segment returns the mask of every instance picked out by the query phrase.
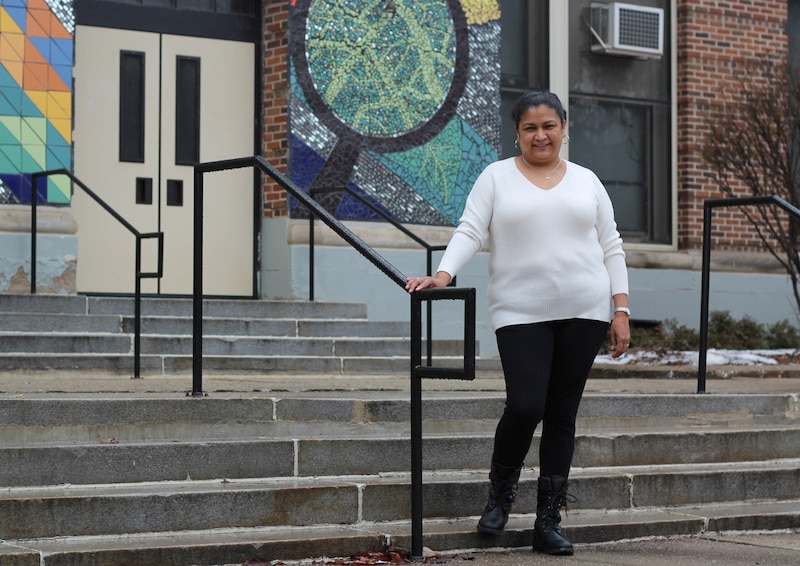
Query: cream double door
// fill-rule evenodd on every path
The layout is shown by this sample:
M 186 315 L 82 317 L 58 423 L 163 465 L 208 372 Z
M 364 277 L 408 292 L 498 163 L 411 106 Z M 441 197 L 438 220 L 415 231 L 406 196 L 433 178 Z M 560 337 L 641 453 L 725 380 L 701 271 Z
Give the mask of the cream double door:
M 164 232 L 163 278 L 143 280 L 142 291 L 170 295 L 189 295 L 193 288 L 193 163 L 255 155 L 255 47 L 249 43 L 84 26 L 77 26 L 75 36 L 74 96 L 74 174 L 141 233 Z M 204 294 L 224 296 L 254 296 L 254 225 L 258 204 L 254 173 L 251 168 L 204 175 Z M 76 186 L 71 204 L 78 226 L 77 288 L 80 293 L 132 293 L 135 287 L 135 237 Z M 156 271 L 157 240 L 143 240 L 143 272 Z

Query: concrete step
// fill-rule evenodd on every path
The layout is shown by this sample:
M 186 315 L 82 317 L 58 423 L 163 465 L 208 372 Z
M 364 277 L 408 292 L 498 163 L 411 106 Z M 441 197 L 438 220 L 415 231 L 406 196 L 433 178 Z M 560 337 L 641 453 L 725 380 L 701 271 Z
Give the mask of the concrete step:
M 68 333 L 73 335 L 84 333 L 123 333 L 123 318 L 118 315 L 55 314 L 51 313 L 0 313 L 0 328 L 4 334 L 19 333 Z
M 256 557 L 275 562 L 303 558 L 349 556 L 372 549 L 383 549 L 389 546 L 411 548 L 411 526 L 408 520 L 382 523 L 361 522 L 350 525 L 291 527 L 258 527 L 140 534 L 11 540 L 0 541 L 0 551 L 5 566 L 62 566 L 79 564 L 83 566 L 129 566 L 133 564 L 162 565 L 238 565 Z M 784 502 L 756 502 L 708 507 L 682 506 L 665 509 L 654 508 L 612 512 L 588 510 L 570 511 L 563 524 L 568 537 L 577 544 L 676 535 L 699 535 L 710 532 L 794 529 L 800 526 L 800 500 Z M 495 537 L 482 535 L 475 530 L 476 516 L 454 520 L 428 519 L 423 523 L 424 545 L 440 552 L 468 549 L 530 547 L 534 515 L 513 513 L 503 536 Z
M 229 335 L 234 336 L 336 337 L 357 336 L 386 338 L 391 337 L 408 338 L 410 334 L 408 323 L 403 322 L 342 319 L 286 319 L 220 318 L 210 317 L 203 320 L 203 333 L 207 336 Z M 193 322 L 189 317 L 151 317 L 142 317 L 141 326 L 142 334 L 180 335 L 192 336 Z M 132 317 L 124 316 L 122 323 L 122 332 L 134 333 L 134 321 Z
M 203 320 L 203 332 L 205 336 L 251 336 L 300 337 L 343 337 L 362 336 L 370 338 L 409 338 L 409 324 L 401 322 L 335 319 L 221 318 L 210 317 Z M 0 329 L 5 333 L 61 333 L 78 334 L 115 333 L 132 334 L 136 331 L 134 317 L 115 315 L 55 314 L 51 313 L 0 313 Z M 141 331 L 143 335 L 166 335 L 191 336 L 193 332 L 193 320 L 189 317 L 162 317 L 146 316 L 141 318 Z
M 181 480 L 188 477 L 200 480 L 220 478 L 240 479 L 270 477 L 303 477 L 400 473 L 409 469 L 411 459 L 407 426 L 344 425 L 332 426 L 325 424 L 325 434 L 308 426 L 291 425 L 264 427 L 264 438 L 247 438 L 187 441 L 178 437 L 160 442 L 125 440 L 109 436 L 97 436 L 91 442 L 50 445 L 25 443 L 5 444 L 0 448 L 0 485 L 24 486 L 29 485 L 115 483 Z M 745 461 L 767 461 L 795 457 L 800 443 L 800 427 L 738 430 L 721 430 L 648 433 L 640 434 L 633 431 L 622 434 L 598 433 L 578 434 L 573 465 L 590 468 L 719 463 Z M 487 430 L 480 434 L 428 434 L 423 441 L 423 465 L 425 469 L 483 470 L 487 467 L 492 452 L 493 431 Z M 534 449 L 526 462 L 528 466 L 539 466 Z M 41 462 L 58 462 L 58 466 L 42 466 Z
M 209 300 L 203 302 L 203 367 L 209 371 L 257 372 L 261 371 L 347 373 L 392 373 L 408 371 L 408 357 L 410 352 L 409 323 L 401 321 L 369 321 L 364 304 L 328 303 L 293 301 Z M 133 373 L 134 321 L 132 316 L 134 303 L 131 297 L 78 297 L 35 295 L 0 295 L 0 371 L 46 370 L 93 370 Z M 149 298 L 142 299 L 140 375 L 192 370 L 193 333 L 192 300 L 183 298 Z M 464 347 L 461 340 L 435 340 L 433 350 L 438 360 L 461 359 Z M 496 360 L 489 365 L 500 365 Z
M 367 319 L 366 305 L 361 303 L 340 303 L 301 301 L 278 301 L 231 299 L 205 299 L 203 303 L 203 315 L 210 317 L 235 318 L 302 318 Z M 0 294 L 0 312 L 9 313 L 30 313 L 124 315 L 130 316 L 134 314 L 134 297 L 103 297 L 75 295 L 58 295 Z M 189 298 L 142 297 L 141 316 L 174 316 L 191 317 L 193 313 L 193 301 Z
M 75 295 L 49 295 L 13 294 L 1 293 L 0 298 L 0 312 L 9 313 L 46 313 L 69 314 L 79 314 L 84 315 L 88 313 L 88 302 L 87 297 Z
M 95 397 L 69 394 L 69 377 L 63 380 L 63 395 L 55 392 L 43 397 L 0 399 L 0 442 L 12 442 L 22 434 L 24 442 L 80 441 L 95 440 L 99 430 L 129 440 L 159 440 L 167 438 L 213 438 L 219 435 L 250 436 L 247 431 L 278 424 L 345 425 L 408 425 L 410 413 L 410 399 L 408 392 L 379 389 L 371 391 L 335 391 L 315 390 L 294 392 L 269 389 L 270 380 L 265 380 L 263 391 L 253 390 L 247 394 L 218 392 L 213 397 L 187 398 L 170 395 L 148 397 L 143 394 L 125 397 L 98 391 Z M 647 393 L 614 395 L 603 393 L 586 393 L 583 398 L 578 416 L 579 431 L 607 431 L 612 435 L 632 431 L 645 432 L 684 429 L 700 434 L 721 429 L 744 429 L 755 426 L 800 424 L 800 411 L 794 394 L 653 394 Z M 502 413 L 505 397 L 501 391 L 425 391 L 422 403 L 423 425 L 429 433 L 483 431 L 485 421 L 494 423 Z M 211 427 L 217 432 L 207 437 L 207 429 Z M 126 436 L 131 429 L 137 431 L 134 435 Z
M 93 536 L 274 526 L 349 525 L 410 520 L 410 479 L 407 473 L 329 477 L 159 482 L 153 483 L 69 485 L 7 488 L 0 495 L 0 515 L 15 518 L 0 524 L 0 540 L 78 536 Z M 576 468 L 570 479 L 570 492 L 577 498 L 568 511 L 601 510 L 610 513 L 647 508 L 794 501 L 797 497 L 796 485 L 800 477 L 800 458 L 765 462 L 744 462 L 717 464 L 633 467 L 623 470 Z M 479 516 L 485 501 L 487 486 L 486 473 L 439 471 L 423 474 L 423 513 L 426 518 L 457 518 Z M 523 474 L 513 511 L 527 515 L 536 512 L 536 473 L 531 470 Z
M 357 303 L 333 303 L 329 302 L 249 300 L 227 299 L 203 299 L 203 317 L 232 318 L 240 318 L 327 319 L 367 319 L 367 304 Z M 193 313 L 193 303 L 192 299 L 174 298 L 147 298 L 142 301 L 142 316 L 176 316 L 191 317 Z M 132 298 L 112 297 L 89 297 L 88 302 L 88 313 L 93 314 L 120 314 L 130 316 L 134 314 L 134 302 Z
M 212 336 L 205 334 L 203 338 L 203 356 L 298 356 L 373 357 L 410 356 L 410 338 L 339 337 L 333 338 L 224 336 Z M 134 336 L 126 334 L 17 333 L 0 332 L 0 353 L 111 353 L 124 354 L 132 352 Z M 144 335 L 140 341 L 143 355 L 191 355 L 193 343 L 192 336 Z M 463 351 L 463 343 L 458 341 L 442 340 L 434 342 L 434 350 L 438 355 L 453 356 Z
M 356 357 L 334 356 L 264 355 L 238 356 L 204 355 L 202 361 L 203 372 L 208 374 L 217 373 L 260 374 L 279 373 L 313 373 L 331 375 L 362 374 L 376 375 L 409 374 L 409 356 L 366 356 Z M 37 371 L 50 370 L 104 372 L 132 376 L 134 364 L 134 354 L 95 353 L 51 353 L 13 352 L 0 354 L 0 371 Z M 189 355 L 144 355 L 140 357 L 141 376 L 192 372 L 193 358 Z M 443 358 L 435 356 L 435 363 L 442 366 L 460 367 L 462 358 Z M 499 360 L 490 359 L 477 362 L 480 367 L 489 371 L 498 371 Z M 191 390 L 191 378 L 187 378 L 187 390 Z

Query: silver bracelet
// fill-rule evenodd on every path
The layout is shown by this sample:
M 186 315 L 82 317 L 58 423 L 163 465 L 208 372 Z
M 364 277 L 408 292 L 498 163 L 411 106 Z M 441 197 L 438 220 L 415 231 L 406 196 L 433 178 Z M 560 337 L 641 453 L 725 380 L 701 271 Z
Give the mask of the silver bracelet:
M 623 312 L 624 313 L 630 318 L 631 314 L 631 312 L 629 308 L 625 307 L 616 307 L 614 311 L 615 313 L 619 312 Z

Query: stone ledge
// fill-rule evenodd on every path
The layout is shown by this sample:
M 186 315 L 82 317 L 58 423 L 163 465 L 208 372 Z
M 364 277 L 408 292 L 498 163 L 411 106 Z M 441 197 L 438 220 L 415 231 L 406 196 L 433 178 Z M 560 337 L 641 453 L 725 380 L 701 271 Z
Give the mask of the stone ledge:
M 37 211 L 37 227 L 39 233 L 67 235 L 73 235 L 77 233 L 78 226 L 74 218 L 70 207 L 38 206 Z M 27 205 L 0 205 L 0 232 L 31 233 L 31 207 Z
M 702 271 L 702 250 L 642 249 L 637 245 L 625 246 L 628 267 L 643 269 L 668 269 Z M 786 274 L 785 270 L 775 258 L 767 252 L 711 251 L 711 270 L 718 272 L 765 273 Z M 353 221 L 343 223 L 368 245 L 376 249 L 400 249 L 419 250 L 421 246 L 393 226 L 378 222 Z M 408 225 L 405 227 L 430 245 L 447 245 L 454 228 L 447 226 Z M 292 245 L 309 245 L 309 224 L 308 220 L 288 220 L 287 235 L 287 244 Z M 321 246 L 345 247 L 349 245 L 319 220 L 315 225 L 315 244 Z

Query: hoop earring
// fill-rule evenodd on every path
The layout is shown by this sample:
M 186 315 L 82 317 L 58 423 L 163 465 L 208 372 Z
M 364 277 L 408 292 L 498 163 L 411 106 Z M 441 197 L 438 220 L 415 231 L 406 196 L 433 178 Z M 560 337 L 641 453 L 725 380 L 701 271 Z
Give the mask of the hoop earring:
M 519 149 L 519 139 L 517 138 L 514 143 L 515 148 Z

